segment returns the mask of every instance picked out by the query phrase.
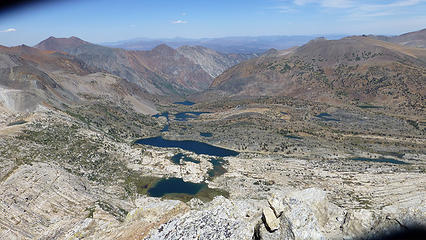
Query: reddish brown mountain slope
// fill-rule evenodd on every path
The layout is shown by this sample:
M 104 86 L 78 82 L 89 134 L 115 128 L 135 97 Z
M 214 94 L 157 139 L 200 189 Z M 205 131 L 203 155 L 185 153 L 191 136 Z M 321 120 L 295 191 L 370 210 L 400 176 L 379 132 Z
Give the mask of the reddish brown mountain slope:
M 36 45 L 36 47 L 45 50 L 52 50 L 61 52 L 65 52 L 80 59 L 89 66 L 103 70 L 126 79 L 131 82 L 136 84 L 143 89 L 153 94 L 168 95 L 182 95 L 206 89 L 214 79 L 209 75 L 198 65 L 189 60 L 172 48 L 165 45 L 161 45 L 150 51 L 129 51 L 105 47 L 89 43 L 75 37 L 69 38 L 55 38 L 51 37 Z
M 418 31 L 406 33 L 398 36 L 389 37 L 385 36 L 371 36 L 380 40 L 381 40 L 390 42 L 405 46 L 416 47 L 422 48 L 426 48 L 426 29 L 423 29 Z
M 0 52 L 4 54 L 10 54 L 18 57 L 26 61 L 27 64 L 47 70 L 61 70 L 74 73 L 80 75 L 88 74 L 88 73 L 96 71 L 97 69 L 87 66 L 84 62 L 80 60 L 75 57 L 65 54 L 59 53 L 54 51 L 42 50 L 24 45 L 13 47 L 0 47 Z
M 194 63 L 174 49 L 164 44 L 158 46 L 150 51 L 134 51 L 128 52 L 131 54 L 145 66 L 156 72 L 162 77 L 171 83 L 176 83 L 188 89 L 195 90 L 202 90 L 207 89 L 213 80 L 211 76 L 198 65 Z
M 75 57 L 69 55 L 51 51 L 42 50 L 25 46 L 11 47 L 11 48 L 0 46 L 0 105 L 15 111 L 32 111 L 41 105 L 52 105 L 61 108 L 67 105 L 79 104 L 85 101 L 99 99 L 104 102 L 110 101 L 115 102 L 122 102 L 128 106 L 134 107 L 136 111 L 148 113 L 156 112 L 147 99 L 151 97 L 135 85 L 121 78 L 105 73 L 99 72 L 95 69 L 90 67 Z
M 282 51 L 260 57 L 238 65 L 230 69 L 215 79 L 211 86 L 210 91 L 218 91 L 226 95 L 242 95 L 259 96 L 284 95 L 317 101 L 338 102 L 365 102 L 377 104 L 394 105 L 396 104 L 423 107 L 426 93 L 425 89 L 426 77 L 426 49 L 404 47 L 402 46 L 365 37 L 351 37 L 338 40 L 328 40 L 320 39 L 314 40 L 301 47 L 291 51 Z
M 51 50 L 61 52 L 67 52 L 75 48 L 86 45 L 89 45 L 90 43 L 73 36 L 74 37 L 66 38 L 60 38 L 50 37 L 33 47 L 44 50 Z

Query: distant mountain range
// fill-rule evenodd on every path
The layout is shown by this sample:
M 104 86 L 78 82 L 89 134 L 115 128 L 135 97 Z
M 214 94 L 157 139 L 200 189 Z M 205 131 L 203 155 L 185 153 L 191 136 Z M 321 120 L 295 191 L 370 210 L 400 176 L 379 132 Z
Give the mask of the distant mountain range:
M 158 39 L 140 38 L 114 42 L 101 43 L 100 45 L 131 50 L 150 50 L 161 44 L 165 44 L 173 48 L 178 48 L 184 46 L 201 46 L 212 49 L 219 52 L 226 53 L 244 53 L 253 54 L 251 53 L 261 54 L 271 49 L 276 49 L 280 50 L 303 45 L 310 41 L 319 37 L 323 37 L 329 40 L 338 40 L 349 35 L 336 34 L 332 35 L 310 35 L 288 36 L 261 36 L 253 37 L 249 36 L 243 37 L 202 38 L 200 39 L 175 38 L 171 39 Z M 379 40 L 392 42 L 407 46 L 418 47 L 424 48 L 426 45 L 426 29 L 408 33 L 396 36 L 368 35 L 368 36 Z
M 369 36 L 379 40 L 386 41 L 399 44 L 401 45 L 413 47 L 426 48 L 426 29 L 421 30 L 413 32 L 406 33 L 398 36 Z
M 296 46 L 300 46 L 311 40 L 322 36 L 316 35 L 308 35 L 304 36 L 279 36 L 237 37 L 210 38 L 194 39 L 177 38 L 173 39 L 153 39 L 141 38 L 116 42 L 102 43 L 101 45 L 118 48 L 121 48 L 131 50 L 150 50 L 160 44 L 166 44 L 171 47 L 176 48 L 184 46 L 200 46 L 212 49 L 222 53 L 228 53 L 261 54 L 272 48 L 279 49 L 285 49 Z M 340 39 L 346 35 L 323 35 L 328 39 Z
M 230 67 L 240 62 L 256 56 L 252 54 L 223 54 L 207 48 L 185 46 L 176 50 L 164 44 L 160 45 L 149 51 L 129 51 L 121 49 L 101 46 L 84 41 L 76 37 L 64 38 L 57 38 L 51 37 L 32 47 L 23 45 L 15 47 L 6 47 L 0 46 L 0 104 L 10 109 L 18 111 L 32 111 L 40 105 L 46 104 L 60 108 L 67 105 L 78 104 L 83 101 L 97 99 L 108 100 L 118 102 L 126 101 L 137 111 L 147 113 L 156 112 L 152 100 L 178 98 L 207 89 L 215 77 Z
M 11 110 L 18 111 L 33 111 L 41 105 L 62 108 L 68 105 L 79 104 L 83 101 L 100 99 L 107 101 L 119 102 L 124 100 L 130 102 L 136 111 L 146 113 L 155 112 L 155 108 L 153 104 L 146 100 L 150 98 L 148 93 L 134 84 L 116 76 L 103 72 L 93 67 L 89 66 L 79 59 L 70 55 L 53 51 L 47 51 L 22 45 L 15 47 L 0 47 L 0 103 L 5 107 Z
M 215 77 L 231 66 L 255 56 L 246 54 L 224 54 L 208 49 L 200 47 L 183 47 L 177 50 L 163 44 L 157 46 L 151 50 L 147 51 L 137 51 L 106 47 L 86 42 L 76 37 L 66 38 L 57 38 L 51 37 L 34 46 L 39 49 L 63 52 L 72 55 L 82 60 L 85 64 L 119 76 L 129 81 L 138 85 L 143 89 L 152 94 L 179 96 L 207 89 Z
M 382 105 L 420 107 L 424 105 L 426 93 L 426 49 L 409 47 L 403 45 L 420 45 L 426 40 L 423 30 L 418 32 L 385 39 L 390 42 L 378 40 L 379 37 L 358 36 L 354 37 L 348 37 L 338 40 L 315 39 L 300 47 L 282 51 L 271 51 L 264 55 L 239 64 L 229 69 L 215 79 L 208 91 L 203 94 L 204 98 L 214 96 L 288 96 L 310 100 L 337 103 L 370 103 Z M 407 43 L 406 39 L 414 39 Z
M 234 53 L 223 53 L 201 46 L 181 46 L 176 49 L 164 44 L 159 45 L 152 49 L 144 51 L 105 47 L 84 41 L 76 37 L 66 38 L 49 38 L 32 47 L 23 45 L 15 47 L 0 47 L 0 103 L 8 108 L 19 111 L 31 111 L 41 104 L 59 107 L 94 100 L 124 102 L 140 112 L 147 113 L 156 112 L 154 102 L 166 100 L 189 98 L 200 101 L 232 96 L 287 96 L 315 101 L 342 104 L 356 104 L 363 103 L 383 105 L 422 108 L 425 101 L 426 65 L 425 30 L 392 37 L 374 36 L 360 36 L 348 37 L 338 40 L 315 39 L 302 46 L 282 50 L 270 49 L 262 54 Z

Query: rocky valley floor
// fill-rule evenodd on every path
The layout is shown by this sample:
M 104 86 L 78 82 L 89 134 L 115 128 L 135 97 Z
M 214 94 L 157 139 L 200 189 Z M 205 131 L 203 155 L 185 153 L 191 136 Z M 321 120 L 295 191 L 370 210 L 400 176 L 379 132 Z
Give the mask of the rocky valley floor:
M 141 115 L 122 105 L 93 102 L 87 105 L 56 109 L 41 107 L 33 113 L 17 113 L 0 108 L 0 239 L 358 239 L 366 239 L 388 234 L 395 230 L 411 229 L 426 224 L 426 158 L 425 117 L 422 111 L 404 111 L 374 106 L 335 106 L 275 97 L 271 98 L 230 99 L 193 105 L 165 104 L 156 106 L 159 114 L 153 116 Z M 210 155 L 196 153 L 178 148 L 165 148 L 134 144 L 134 140 L 157 136 L 172 140 L 193 140 L 240 152 L 236 155 L 212 159 Z M 194 195 L 182 194 L 167 194 L 160 198 L 150 197 L 149 190 L 165 178 L 181 178 L 186 182 L 201 183 L 207 185 Z M 179 153 L 191 160 L 172 161 Z

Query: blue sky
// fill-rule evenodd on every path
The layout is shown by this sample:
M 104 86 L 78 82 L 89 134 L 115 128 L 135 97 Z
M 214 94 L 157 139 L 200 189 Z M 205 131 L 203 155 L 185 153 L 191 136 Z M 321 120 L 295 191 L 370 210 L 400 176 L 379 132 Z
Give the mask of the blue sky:
M 142 37 L 151 38 L 169 38 L 180 37 L 191 38 L 237 36 L 282 35 L 341 34 L 381 34 L 392 35 L 426 28 L 426 0 L 377 0 L 373 1 L 355 0 L 157 0 L 153 1 L 141 0 L 137 1 L 115 0 L 65 0 L 61 1 L 50 1 L 17 9 L 4 13 L 0 17 L 0 44 L 8 46 L 23 44 L 33 45 L 50 36 L 63 37 L 76 36 L 93 43 L 108 42 Z

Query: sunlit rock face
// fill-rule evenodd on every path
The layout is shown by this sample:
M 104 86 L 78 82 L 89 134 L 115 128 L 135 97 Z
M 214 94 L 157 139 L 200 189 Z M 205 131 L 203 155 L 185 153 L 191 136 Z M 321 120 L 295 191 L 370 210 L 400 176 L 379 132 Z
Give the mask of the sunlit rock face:
M 254 54 L 228 54 L 220 53 L 214 50 L 207 48 L 199 46 L 182 46 L 177 49 L 178 52 L 193 62 L 197 64 L 213 78 L 217 77 L 226 70 L 235 65 L 241 62 L 245 61 L 258 55 Z
M 0 104 L 1 104 L 8 109 L 13 111 L 22 112 L 31 112 L 36 110 L 40 103 L 40 98 L 29 92 L 19 90 L 1 89 L 0 87 Z

